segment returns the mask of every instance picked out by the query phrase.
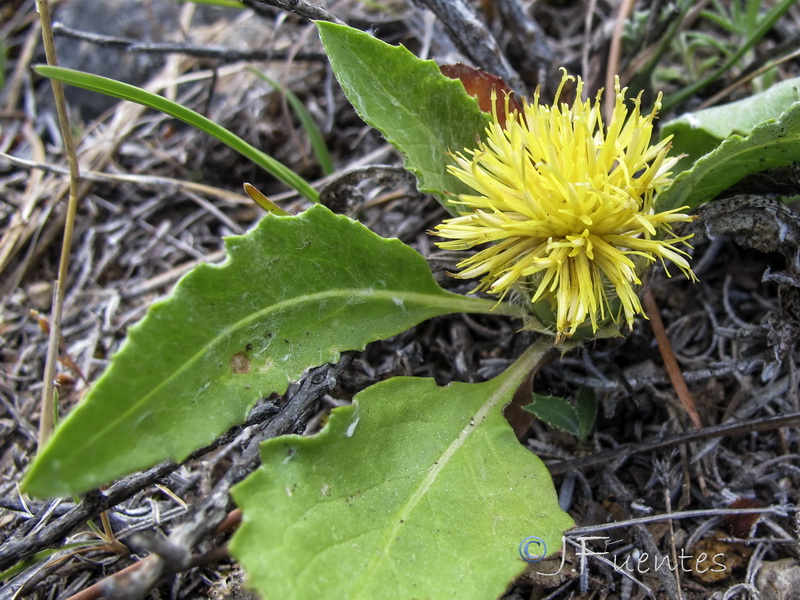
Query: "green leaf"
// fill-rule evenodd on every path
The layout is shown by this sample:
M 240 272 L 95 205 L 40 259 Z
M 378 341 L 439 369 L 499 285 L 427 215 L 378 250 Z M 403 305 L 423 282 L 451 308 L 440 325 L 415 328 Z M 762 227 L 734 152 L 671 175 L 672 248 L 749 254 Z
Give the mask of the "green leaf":
M 673 153 L 688 154 L 685 163 L 687 169 L 701 156 L 711 151 L 725 139 L 734 134 L 742 136 L 749 135 L 755 127 L 766 121 L 777 117 L 800 99 L 800 78 L 795 78 L 773 85 L 763 92 L 735 102 L 686 114 L 664 124 L 661 130 L 661 139 L 673 134 Z
M 537 536 L 546 542 L 548 554 L 561 549 L 561 534 L 573 525 L 572 519 L 560 509 L 551 479 L 542 461 L 519 444 L 501 411 L 531 366 L 522 361 L 494 380 L 479 384 L 456 383 L 440 388 L 431 379 L 397 378 L 374 385 L 356 396 L 354 405 L 335 409 L 323 431 L 313 437 L 285 436 L 262 443 L 262 467 L 232 491 L 245 517 L 231 544 L 231 551 L 246 569 L 248 584 L 266 598 L 295 599 L 428 599 L 451 598 L 483 600 L 498 597 L 512 580 L 526 569 L 518 550 L 523 538 Z
M 448 200 L 445 192 L 453 194 L 472 192 L 469 188 L 447 172 L 446 167 L 452 163 L 447 154 L 474 147 L 490 121 L 488 115 L 480 111 L 477 102 L 468 95 L 460 82 L 445 77 L 433 61 L 422 61 L 402 46 L 391 46 L 365 33 L 348 27 L 325 22 L 316 22 L 319 33 L 335 74 L 348 99 L 363 120 L 380 131 L 405 156 L 405 167 L 416 175 L 421 191 L 434 194 L 443 205 L 455 214 L 457 210 Z
M 767 121 L 754 128 L 749 136 L 732 135 L 713 151 L 699 159 L 692 168 L 678 175 L 668 189 L 660 194 L 657 201 L 659 211 L 683 206 L 696 207 L 710 200 L 748 175 L 772 168 L 789 166 L 800 161 L 800 101 L 778 118 Z
M 564 398 L 548 395 L 547 396 L 533 393 L 533 402 L 523 407 L 523 409 L 534 414 L 540 419 L 552 427 L 562 430 L 578 438 L 581 433 L 581 423 L 576 408 Z
M 337 360 L 340 351 L 362 349 L 370 341 L 394 335 L 432 316 L 463 311 L 514 313 L 514 307 L 446 292 L 436 284 L 423 257 L 399 241 L 383 239 L 356 222 L 318 205 L 295 217 L 265 216 L 255 231 L 225 240 L 230 257 L 222 266 L 200 265 L 178 283 L 171 297 L 152 306 L 144 320 L 129 331 L 129 337 L 107 371 L 59 428 L 35 461 L 24 481 L 25 490 L 36 497 L 76 494 L 166 459 L 182 460 L 194 450 L 209 443 L 228 428 L 243 421 L 255 401 L 274 392 L 281 393 L 309 367 Z
M 582 442 L 586 441 L 595 423 L 596 418 L 597 406 L 594 392 L 592 388 L 584 386 L 579 390 L 575 404 L 571 403 L 564 398 L 548 395 L 533 394 L 533 402 L 523 407 L 523 409 L 535 415 L 550 426 L 566 432 L 576 437 Z
M 161 96 L 131 85 L 103 77 L 65 68 L 41 65 L 34 68 L 38 73 L 66 84 L 101 93 L 113 97 L 137 103 L 163 112 L 215 137 L 277 178 L 312 202 L 318 202 L 319 194 L 305 180 L 281 163 L 243 140 L 230 131 L 196 112 Z

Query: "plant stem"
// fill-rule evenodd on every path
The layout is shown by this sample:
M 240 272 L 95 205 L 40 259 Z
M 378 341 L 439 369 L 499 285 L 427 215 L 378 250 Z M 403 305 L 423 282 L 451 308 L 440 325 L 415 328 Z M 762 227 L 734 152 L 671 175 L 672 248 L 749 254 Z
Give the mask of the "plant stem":
M 522 355 L 520 355 L 501 377 L 508 377 L 510 382 L 517 388 L 523 383 L 528 374 L 536 368 L 542 360 L 546 358 L 550 350 L 554 348 L 555 342 L 554 338 L 549 335 L 540 335 L 527 349 Z
M 613 112 L 615 101 L 613 93 L 615 82 L 615 76 L 619 74 L 622 50 L 622 38 L 625 24 L 633 10 L 634 4 L 634 0 L 622 0 L 616 16 L 614 30 L 610 46 L 606 69 L 604 112 L 604 117 L 607 122 L 610 122 Z
M 64 148 L 68 162 L 70 175 L 69 182 L 69 197 L 58 274 L 54 287 L 50 328 L 41 402 L 38 446 L 40 450 L 51 435 L 54 426 L 53 417 L 54 411 L 55 373 L 58 356 L 65 287 L 70 257 L 74 223 L 77 209 L 79 181 L 80 176 L 74 141 L 71 131 L 63 88 L 59 82 L 51 80 Z M 49 65 L 58 65 L 51 23 L 48 0 L 36 0 L 36 6 L 40 21 L 46 58 Z
M 658 347 L 671 382 L 681 403 L 698 431 L 702 430 L 703 426 L 694 401 L 676 359 L 670 343 L 656 302 L 652 291 L 648 290 L 644 296 L 645 309 L 655 335 Z

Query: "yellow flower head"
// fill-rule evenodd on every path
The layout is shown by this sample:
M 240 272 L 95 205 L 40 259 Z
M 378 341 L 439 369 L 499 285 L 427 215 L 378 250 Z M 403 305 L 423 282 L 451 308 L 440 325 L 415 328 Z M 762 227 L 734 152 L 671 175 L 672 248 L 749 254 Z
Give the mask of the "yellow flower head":
M 521 113 L 509 111 L 504 128 L 498 122 L 496 109 L 486 132 L 486 142 L 453 156 L 456 164 L 449 167 L 449 171 L 476 193 L 459 195 L 456 202 L 462 215 L 437 225 L 437 234 L 450 240 L 437 244 L 444 249 L 463 250 L 486 244 L 483 249 L 459 263 L 458 278 L 482 278 L 475 291 L 484 290 L 504 297 L 512 288 L 525 292 L 533 303 L 547 298 L 555 310 L 558 341 L 563 341 L 588 319 L 594 332 L 609 316 L 617 322 L 621 311 L 629 327 L 642 309 L 636 290 L 643 270 L 657 259 L 671 261 L 691 279 L 695 279 L 684 251 L 676 247 L 691 236 L 679 237 L 672 232 L 671 223 L 692 220 L 682 208 L 656 213 L 654 199 L 657 193 L 670 183 L 670 171 L 679 157 L 668 158 L 669 138 L 651 146 L 654 119 L 660 106 L 660 94 L 650 115 L 640 114 L 641 95 L 634 99 L 630 114 L 618 78 L 615 86 L 616 100 L 612 118 L 606 127 L 602 121 L 599 92 L 594 102 L 580 100 L 584 82 L 578 77 L 573 105 L 558 102 L 564 85 L 576 79 L 564 72 L 552 106 L 540 105 L 538 89 L 531 104 L 525 102 Z

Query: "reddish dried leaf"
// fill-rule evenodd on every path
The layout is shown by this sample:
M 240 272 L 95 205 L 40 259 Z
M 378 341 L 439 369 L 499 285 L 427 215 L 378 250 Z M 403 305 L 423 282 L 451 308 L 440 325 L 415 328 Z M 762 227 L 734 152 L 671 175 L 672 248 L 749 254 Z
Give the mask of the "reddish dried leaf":
M 448 78 L 460 80 L 468 94 L 477 99 L 480 108 L 483 112 L 492 113 L 492 90 L 496 91 L 496 109 L 499 124 L 504 128 L 506 119 L 505 98 L 509 96 L 509 108 L 514 111 L 521 112 L 521 107 L 513 95 L 513 91 L 501 78 L 479 69 L 460 63 L 448 65 L 440 65 L 440 71 Z
M 57 387 L 62 390 L 74 388 L 77 380 L 69 374 L 65 373 L 60 373 L 56 375 L 55 379 Z
M 751 530 L 760 518 L 761 513 L 752 513 L 750 514 L 731 514 L 723 516 L 723 523 L 731 534 L 737 537 L 743 538 L 749 536 Z M 744 498 L 740 498 L 730 504 L 729 508 L 734 509 L 757 508 L 765 507 L 767 505 L 758 499 Z

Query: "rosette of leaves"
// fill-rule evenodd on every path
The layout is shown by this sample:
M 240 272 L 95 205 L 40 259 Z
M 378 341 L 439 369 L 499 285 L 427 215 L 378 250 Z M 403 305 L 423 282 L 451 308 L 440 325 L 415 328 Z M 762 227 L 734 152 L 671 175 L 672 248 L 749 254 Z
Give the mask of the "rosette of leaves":
M 550 550 L 560 548 L 560 538 L 573 522 L 559 507 L 551 479 L 542 461 L 519 445 L 501 410 L 552 343 L 543 337 L 497 378 L 477 385 L 456 383 L 443 388 L 426 379 L 398 378 L 377 384 L 357 395 L 352 406 L 335 409 L 324 429 L 316 436 L 283 436 L 262 444 L 263 465 L 233 491 L 245 518 L 230 547 L 246 569 L 250 585 L 268 598 L 495 598 L 526 566 L 516 551 L 521 539 L 537 535 Z M 44 497 L 81 493 L 166 459 L 180 461 L 244 419 L 259 398 L 282 392 L 309 367 L 337 360 L 340 353 L 398 333 L 434 316 L 463 311 L 521 316 L 514 305 L 448 293 L 436 284 L 423 257 L 397 240 L 384 240 L 356 222 L 317 205 L 297 216 L 266 215 L 253 232 L 227 240 L 228 260 L 220 266 L 201 265 L 179 281 L 169 298 L 152 306 L 82 403 L 64 420 L 32 465 L 22 485 L 29 494 Z M 447 152 L 471 146 L 484 133 L 488 119 L 458 81 L 443 76 L 435 64 L 347 27 L 320 22 L 319 30 L 336 76 L 359 114 L 403 152 L 406 167 L 417 176 L 420 189 L 434 194 L 454 213 L 446 195 L 461 192 L 463 184 L 447 171 Z M 682 177 L 671 199 L 680 204 L 712 169 L 708 166 Z M 797 135 L 797 109 L 780 120 L 781 144 Z M 753 129 L 758 142 L 729 153 L 756 156 L 773 130 Z
M 397 378 L 372 386 L 356 396 L 353 405 L 334 410 L 325 428 L 316 436 L 283 436 L 262 446 L 263 466 L 233 491 L 245 518 L 231 545 L 252 586 L 267 597 L 296 598 L 464 597 L 497 597 L 527 566 L 518 555 L 519 540 L 535 534 L 554 550 L 573 520 L 559 508 L 551 479 L 543 463 L 519 443 L 501 412 L 525 377 L 551 345 L 546 340 L 532 346 L 505 373 L 487 383 L 438 386 L 429 379 Z M 44 497 L 81 493 L 169 458 L 178 462 L 245 419 L 257 399 L 283 392 L 310 367 L 337 360 L 341 352 L 362 349 L 370 342 L 397 334 L 433 316 L 462 312 L 520 315 L 517 306 L 449 293 L 437 285 L 423 257 L 397 240 L 382 239 L 357 222 L 317 205 L 296 216 L 266 215 L 252 232 L 226 240 L 228 258 L 221 266 L 201 265 L 185 276 L 166 300 L 153 304 L 85 398 L 62 422 L 29 470 L 22 486 L 29 494 Z M 342 64 L 352 52 L 369 62 L 355 65 L 350 75 L 380 86 L 363 92 L 362 109 L 406 155 L 408 168 L 418 176 L 421 187 L 445 201 L 445 191 L 458 190 L 459 182 L 446 172 L 446 151 L 472 143 L 488 120 L 459 81 L 444 77 L 434 64 L 354 30 L 321 25 L 321 31 L 337 75 L 346 87 Z M 372 77 L 376 69 L 403 82 Z M 381 95 L 402 88 L 402 99 Z

